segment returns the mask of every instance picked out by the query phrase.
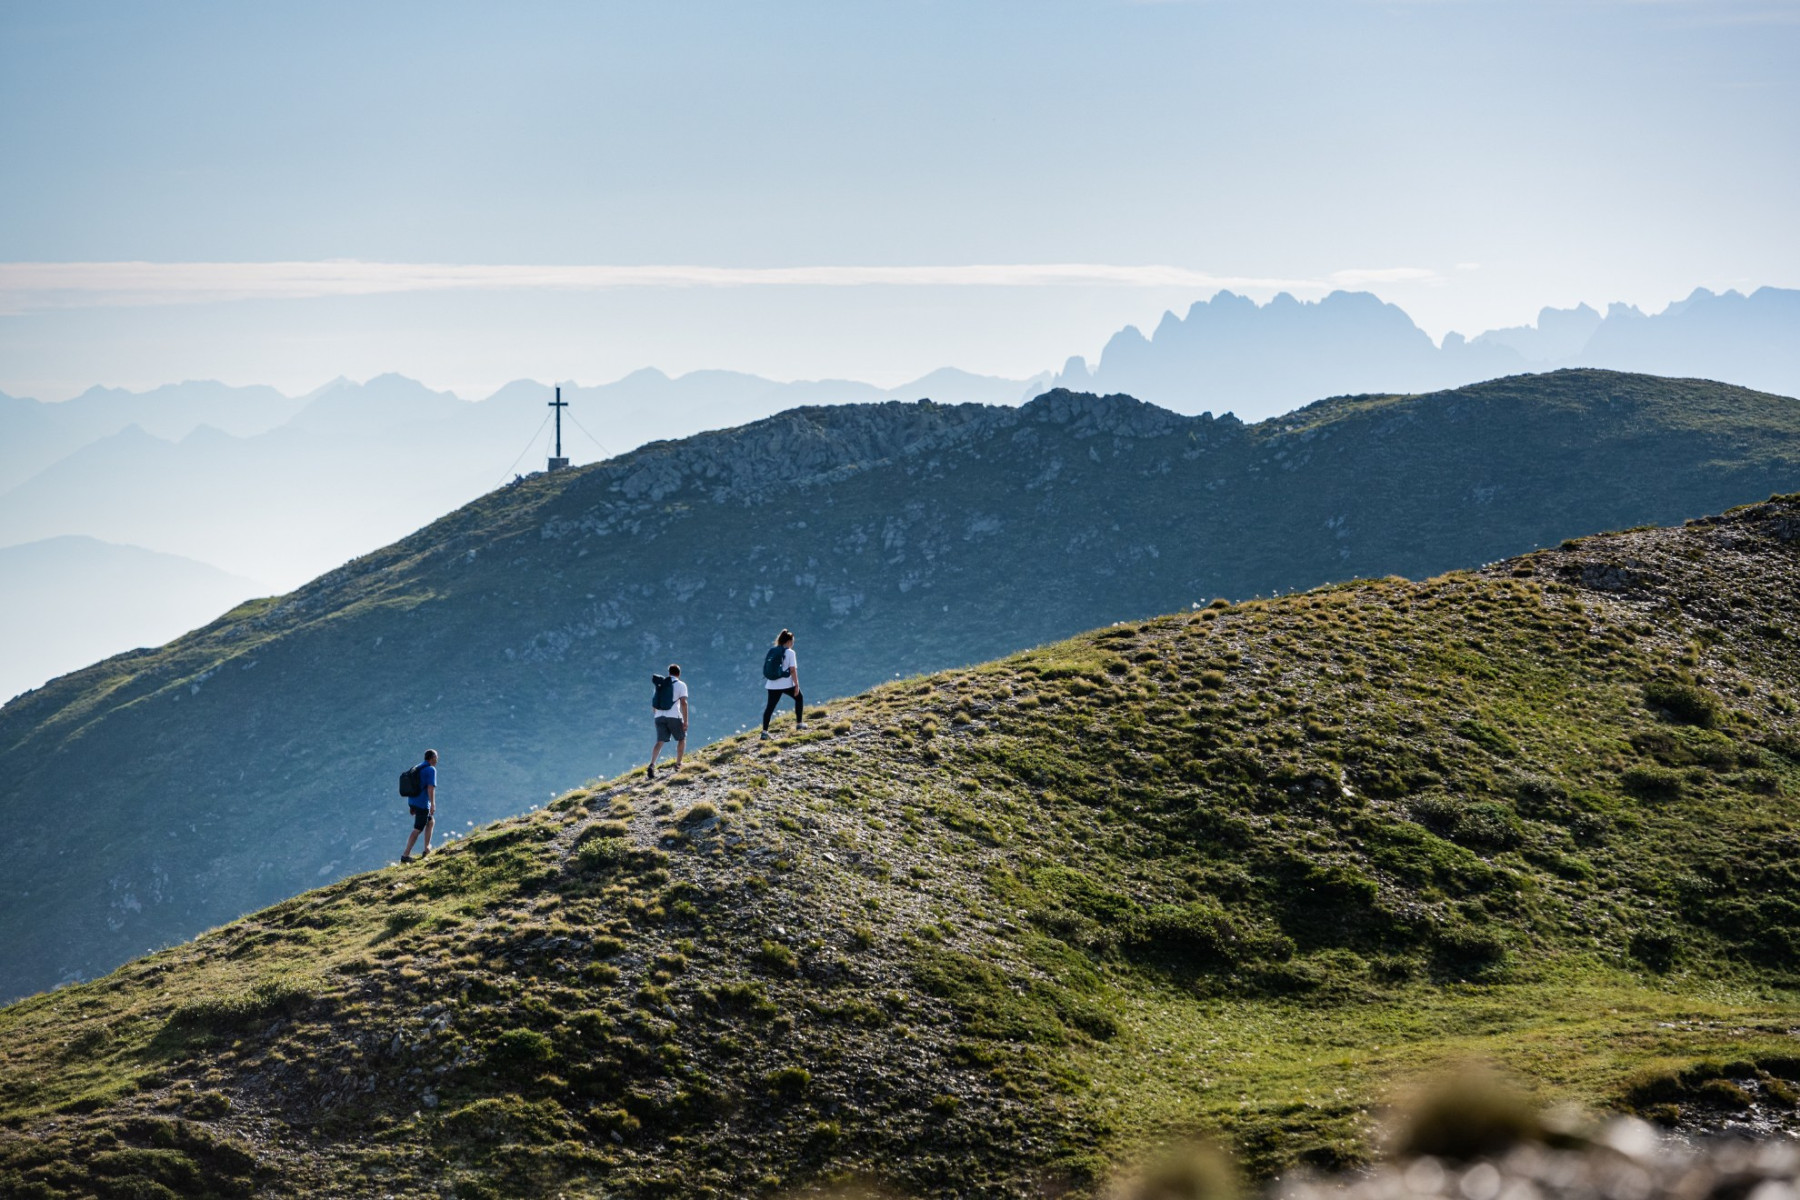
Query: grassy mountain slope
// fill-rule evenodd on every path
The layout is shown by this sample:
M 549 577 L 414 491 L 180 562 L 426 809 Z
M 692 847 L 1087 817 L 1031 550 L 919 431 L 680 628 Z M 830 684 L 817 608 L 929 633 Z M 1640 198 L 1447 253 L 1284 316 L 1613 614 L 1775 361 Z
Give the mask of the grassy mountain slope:
M 1211 1127 L 1233 1141 L 1256 1170 L 1365 1155 L 1372 1105 L 1389 1086 L 1443 1058 L 1479 1053 L 1510 1063 L 1551 1096 L 1631 1107 L 1674 1123 L 1756 1103 L 1777 1117 L 1796 1102 L 1800 908 L 1792 901 L 1800 794 L 1800 495 L 1674 528 L 1597 537 L 1419 584 L 1391 578 L 1123 624 L 971 669 L 890 683 L 838 704 L 803 734 L 723 740 L 672 779 L 596 781 L 410 866 L 344 879 L 82 984 L 0 1010 L 0 1191 L 21 1195 L 610 1195 L 746 1195 L 859 1172 L 917 1194 L 1024 1195 L 1067 1185 L 1085 1193 L 1118 1154 L 1174 1128 Z
M 9 877 L 0 890 L 0 997 L 108 969 L 132 955 L 322 882 L 393 859 L 404 833 L 393 778 L 429 744 L 443 751 L 444 819 L 458 827 L 521 811 L 568 780 L 619 771 L 648 754 L 648 673 L 679 660 L 693 689 L 694 738 L 707 742 L 757 719 L 761 649 L 782 625 L 799 631 L 803 683 L 814 696 L 854 692 L 886 679 L 990 658 L 1111 621 L 1359 575 L 1423 576 L 1608 527 L 1677 520 L 1800 485 L 1800 402 L 1699 382 L 1567 371 L 1425 396 L 1328 400 L 1265 426 L 1175 415 L 1128 399 L 1053 393 L 1021 409 L 892 404 L 804 410 L 502 489 L 283 598 L 251 604 L 162 649 L 101 662 L 0 708 L 0 814 L 11 832 Z

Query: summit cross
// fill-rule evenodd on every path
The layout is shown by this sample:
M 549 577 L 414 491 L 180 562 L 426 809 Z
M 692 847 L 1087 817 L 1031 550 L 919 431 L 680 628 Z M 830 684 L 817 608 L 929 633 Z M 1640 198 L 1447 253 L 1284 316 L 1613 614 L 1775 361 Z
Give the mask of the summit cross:
M 562 401 L 560 385 L 555 390 L 555 399 L 547 404 L 555 411 L 555 455 L 548 460 L 548 470 L 553 471 L 568 466 L 569 460 L 563 454 L 561 442 L 561 421 L 562 409 L 569 407 L 568 402 Z

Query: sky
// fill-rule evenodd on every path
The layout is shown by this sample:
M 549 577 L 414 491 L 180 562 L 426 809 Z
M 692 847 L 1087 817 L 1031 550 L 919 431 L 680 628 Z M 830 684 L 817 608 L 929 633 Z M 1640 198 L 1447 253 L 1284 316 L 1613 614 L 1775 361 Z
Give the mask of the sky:
M 0 6 L 0 392 L 59 400 L 95 384 L 140 388 L 191 377 L 304 389 L 393 370 L 475 397 L 517 377 L 604 382 L 640 367 L 741 369 L 781 379 L 848 377 L 892 386 L 945 365 L 1023 379 L 1225 287 L 1260 298 L 1362 287 L 1404 307 L 1433 336 L 1524 323 L 1542 306 L 1629 301 L 1653 312 L 1697 287 L 1800 286 L 1800 0 L 1322 0 L 1318 3 L 1091 0 L 699 3 L 140 4 L 13 0 Z

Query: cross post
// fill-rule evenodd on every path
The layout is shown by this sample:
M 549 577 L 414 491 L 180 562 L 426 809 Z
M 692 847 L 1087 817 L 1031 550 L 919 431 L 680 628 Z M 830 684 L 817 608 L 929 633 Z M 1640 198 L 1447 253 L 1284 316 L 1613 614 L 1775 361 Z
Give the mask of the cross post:
M 563 455 L 561 443 L 561 421 L 562 409 L 568 407 L 568 403 L 561 400 L 561 390 L 559 385 L 555 390 L 555 399 L 547 404 L 555 411 L 555 455 L 549 459 L 547 469 L 551 471 L 568 467 L 569 459 Z

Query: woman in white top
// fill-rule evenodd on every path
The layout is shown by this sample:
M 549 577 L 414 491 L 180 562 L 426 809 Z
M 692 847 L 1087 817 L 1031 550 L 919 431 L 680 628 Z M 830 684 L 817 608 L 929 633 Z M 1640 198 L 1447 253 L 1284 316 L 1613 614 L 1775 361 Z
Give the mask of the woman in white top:
M 783 629 L 765 659 L 764 669 L 766 700 L 762 721 L 761 738 L 769 738 L 769 724 L 781 697 L 785 695 L 793 697 L 796 715 L 796 730 L 804 727 L 804 699 L 799 687 L 797 661 L 794 646 L 794 636 L 788 629 Z

